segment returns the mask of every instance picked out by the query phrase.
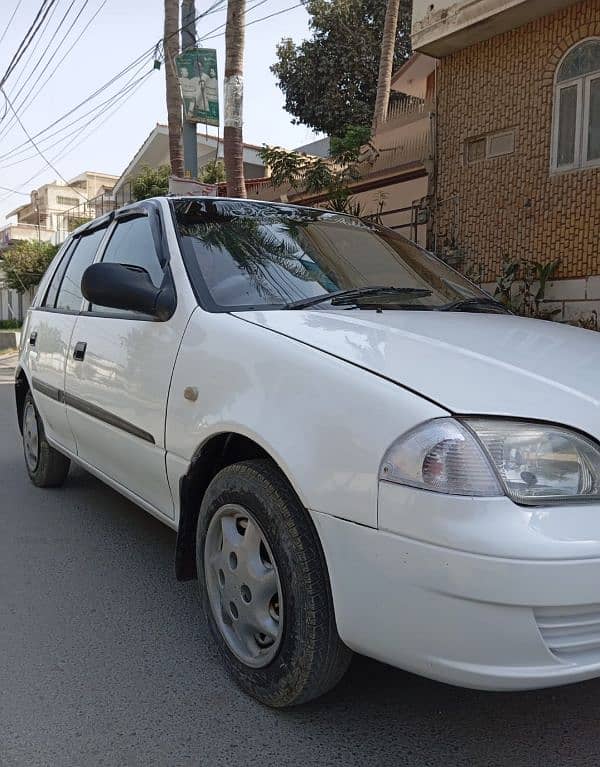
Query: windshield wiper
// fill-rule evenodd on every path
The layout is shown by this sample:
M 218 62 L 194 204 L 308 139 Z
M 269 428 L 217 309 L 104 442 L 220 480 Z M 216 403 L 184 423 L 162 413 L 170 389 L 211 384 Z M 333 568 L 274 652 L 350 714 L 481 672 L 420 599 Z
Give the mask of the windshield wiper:
M 333 306 L 341 306 L 355 303 L 357 299 L 364 297 L 384 295 L 409 295 L 415 298 L 429 297 L 433 292 L 428 289 L 401 287 L 372 286 L 360 288 L 343 290 L 326 293 L 302 299 L 288 303 L 286 309 L 300 309 L 309 307 L 330 300 Z
M 436 308 L 439 311 L 464 311 L 477 313 L 478 312 L 483 313 L 487 312 L 492 313 L 499 313 L 510 314 L 511 312 L 500 302 L 492 298 L 481 297 L 479 298 L 461 299 L 445 305 Z

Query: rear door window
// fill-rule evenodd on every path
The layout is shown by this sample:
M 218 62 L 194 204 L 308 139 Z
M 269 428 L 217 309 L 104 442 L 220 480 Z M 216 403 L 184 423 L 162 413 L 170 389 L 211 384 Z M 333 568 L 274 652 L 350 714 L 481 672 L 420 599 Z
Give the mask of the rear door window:
M 58 293 L 55 306 L 64 311 L 80 311 L 83 298 L 81 291 L 81 280 L 84 272 L 93 262 L 98 248 L 106 232 L 106 228 L 98 229 L 87 235 L 77 238 L 74 252 L 66 268 Z
M 75 240 L 72 240 L 64 252 L 59 264 L 55 271 L 48 287 L 44 301 L 42 302 L 42 306 L 54 309 L 59 288 L 69 261 L 74 249 Z

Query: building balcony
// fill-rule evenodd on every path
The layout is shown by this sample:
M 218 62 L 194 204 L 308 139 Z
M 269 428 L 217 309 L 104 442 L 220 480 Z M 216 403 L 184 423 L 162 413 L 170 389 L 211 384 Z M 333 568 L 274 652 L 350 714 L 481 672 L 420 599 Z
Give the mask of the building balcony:
M 36 225 L 25 223 L 20 223 L 16 224 L 9 224 L 0 230 L 0 250 L 4 249 L 9 246 L 12 242 L 20 240 L 38 240 L 55 244 L 57 243 L 57 232 L 53 229 L 49 229 L 43 226 L 39 227 Z
M 440 58 L 549 14 L 573 4 L 579 0 L 434 0 L 413 0 L 412 32 L 412 50 Z

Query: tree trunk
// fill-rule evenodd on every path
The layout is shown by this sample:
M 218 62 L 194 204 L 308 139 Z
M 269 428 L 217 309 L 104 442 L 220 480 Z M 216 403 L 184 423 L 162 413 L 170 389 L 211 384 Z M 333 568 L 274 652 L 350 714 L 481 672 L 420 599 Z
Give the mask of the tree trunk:
M 227 196 L 246 198 L 243 161 L 243 76 L 245 5 L 245 0 L 228 0 L 225 40 L 224 115 L 224 160 L 227 184 Z
M 179 0 L 164 0 L 164 50 L 165 68 L 166 100 L 168 120 L 170 165 L 172 175 L 183 177 L 184 171 L 182 136 L 182 107 L 180 90 L 175 62 L 175 58 L 179 52 Z
M 377 129 L 386 119 L 389 102 L 395 45 L 400 4 L 400 0 L 387 0 L 387 5 L 382 42 L 378 76 L 377 93 L 372 126 L 372 136 L 376 133 Z

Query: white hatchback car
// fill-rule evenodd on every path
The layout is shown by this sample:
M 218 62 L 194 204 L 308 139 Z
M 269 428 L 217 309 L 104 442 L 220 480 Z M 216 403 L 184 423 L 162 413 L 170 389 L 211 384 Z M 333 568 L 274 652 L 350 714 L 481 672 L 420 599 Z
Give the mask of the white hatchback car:
M 352 650 L 438 680 L 481 689 L 504 690 L 549 686 L 600 676 L 600 339 L 595 333 L 514 316 L 444 263 L 392 231 L 332 212 L 275 204 L 204 198 L 166 198 L 138 203 L 82 226 L 67 240 L 43 279 L 25 323 L 16 380 L 16 399 L 28 474 L 39 487 L 61 485 L 73 460 L 178 531 L 175 562 L 178 579 L 198 578 L 205 615 L 226 665 L 242 688 L 270 706 L 303 703 L 329 689 L 344 675 Z

